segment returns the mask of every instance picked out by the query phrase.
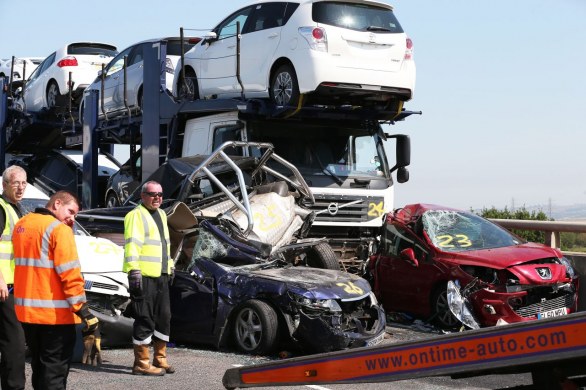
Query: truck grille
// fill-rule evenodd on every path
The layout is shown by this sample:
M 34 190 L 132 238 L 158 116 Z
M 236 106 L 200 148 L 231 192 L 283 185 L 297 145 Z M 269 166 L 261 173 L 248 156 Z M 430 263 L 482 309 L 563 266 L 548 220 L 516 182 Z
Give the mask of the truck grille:
M 84 284 L 84 290 L 101 289 L 107 290 L 118 291 L 119 290 L 119 286 L 111 284 L 107 284 L 93 281 L 89 280 L 86 280 Z
M 574 293 L 569 293 L 550 300 L 546 300 L 542 302 L 534 303 L 516 310 L 515 311 L 519 316 L 524 317 L 536 317 L 539 312 L 543 312 L 556 309 L 565 308 L 571 308 L 574 304 Z
M 324 195 L 322 194 L 314 194 L 315 202 L 311 209 L 317 213 L 322 212 L 316 215 L 316 222 L 353 222 L 355 223 L 364 222 L 381 217 L 384 209 L 384 201 L 382 197 L 354 196 Z

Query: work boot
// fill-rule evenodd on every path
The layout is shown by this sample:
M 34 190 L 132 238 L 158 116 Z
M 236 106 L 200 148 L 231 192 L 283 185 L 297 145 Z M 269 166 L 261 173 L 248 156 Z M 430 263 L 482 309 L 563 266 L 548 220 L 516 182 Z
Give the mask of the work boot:
M 131 372 L 136 375 L 161 376 L 165 374 L 165 369 L 157 368 L 151 365 L 150 362 L 148 345 L 136 345 L 135 343 L 134 348 L 135 361 Z
M 166 373 L 171 374 L 176 372 L 173 366 L 169 365 L 167 360 L 166 353 L 166 342 L 164 341 L 155 339 L 153 342 L 154 351 L 153 366 L 164 369 Z

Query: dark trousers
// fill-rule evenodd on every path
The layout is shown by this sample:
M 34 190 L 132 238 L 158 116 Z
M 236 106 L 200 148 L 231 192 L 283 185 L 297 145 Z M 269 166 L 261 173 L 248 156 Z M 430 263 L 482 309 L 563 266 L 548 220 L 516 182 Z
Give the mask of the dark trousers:
M 66 386 L 70 365 L 73 355 L 76 337 L 76 330 L 75 325 L 41 325 L 37 324 L 23 323 L 22 325 L 24 330 L 27 344 L 31 353 L 32 385 L 35 390 L 57 390 L 66 389 Z
M 11 293 L 5 302 L 0 302 L 0 381 L 2 390 L 21 389 L 25 389 L 25 336 L 21 324 L 17 319 L 14 307 L 14 298 Z
M 171 312 L 170 310 L 169 287 L 169 278 L 167 274 L 156 278 L 146 277 L 142 277 L 142 296 L 131 296 L 135 321 L 133 327 L 133 344 L 149 344 L 153 335 L 162 341 L 169 341 Z

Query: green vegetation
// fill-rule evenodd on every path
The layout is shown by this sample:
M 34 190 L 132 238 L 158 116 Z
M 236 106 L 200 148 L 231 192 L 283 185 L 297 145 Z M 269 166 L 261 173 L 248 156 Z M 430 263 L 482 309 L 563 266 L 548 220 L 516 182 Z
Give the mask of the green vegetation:
M 487 209 L 485 208 L 481 210 L 480 215 L 485 218 L 529 220 L 534 220 L 545 221 L 549 220 L 544 212 L 540 210 L 539 212 L 534 211 L 530 212 L 523 207 L 514 211 L 510 211 L 506 206 L 504 210 L 499 210 L 494 207 Z M 528 241 L 541 243 L 545 243 L 545 233 L 540 231 L 511 229 L 511 232 Z
M 523 207 L 514 211 L 510 211 L 506 206 L 504 210 L 498 210 L 494 206 L 490 209 L 484 208 L 477 214 L 485 218 L 506 219 L 531 220 L 547 221 L 554 219 L 549 219 L 543 211 L 534 211 L 530 212 Z M 561 251 L 586 252 L 586 233 L 560 232 L 561 247 Z M 510 229 L 513 233 L 528 241 L 541 243 L 545 243 L 545 233 L 540 231 Z

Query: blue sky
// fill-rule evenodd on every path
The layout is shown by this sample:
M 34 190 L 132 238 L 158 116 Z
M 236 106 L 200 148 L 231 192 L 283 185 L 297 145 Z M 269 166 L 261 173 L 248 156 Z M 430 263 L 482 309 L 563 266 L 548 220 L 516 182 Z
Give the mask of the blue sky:
M 405 105 L 407 109 L 423 111 L 423 115 L 410 117 L 386 131 L 410 134 L 412 141 L 411 181 L 396 186 L 396 206 L 417 202 L 437 203 L 460 208 L 535 206 L 586 204 L 586 77 L 586 0 L 559 0 L 555 2 L 542 0 L 393 0 L 396 16 L 414 42 L 417 70 L 417 84 L 414 98 Z M 75 0 L 0 0 L 0 56 L 45 56 L 66 42 L 87 40 L 111 43 L 122 49 L 135 42 L 154 37 L 177 35 L 180 27 L 195 29 L 194 35 L 202 34 L 248 0 L 224 0 L 220 2 L 129 0 L 109 4 Z

